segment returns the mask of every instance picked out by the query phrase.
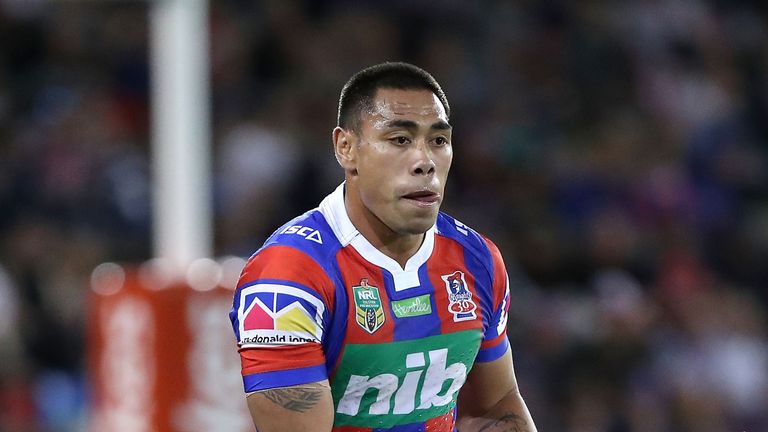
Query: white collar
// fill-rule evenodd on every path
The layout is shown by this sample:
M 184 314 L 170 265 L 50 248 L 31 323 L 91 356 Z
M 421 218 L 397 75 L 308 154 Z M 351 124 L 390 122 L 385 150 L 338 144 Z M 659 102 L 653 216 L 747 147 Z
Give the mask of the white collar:
M 371 263 L 387 270 L 393 275 L 396 292 L 406 289 L 419 286 L 418 270 L 431 256 L 434 246 L 434 238 L 437 226 L 433 225 L 425 234 L 424 241 L 415 254 L 407 261 L 404 269 L 393 259 L 383 253 L 369 242 L 354 226 L 347 213 L 344 202 L 344 183 L 342 183 L 320 203 L 319 209 L 343 247 L 350 245 L 365 259 Z

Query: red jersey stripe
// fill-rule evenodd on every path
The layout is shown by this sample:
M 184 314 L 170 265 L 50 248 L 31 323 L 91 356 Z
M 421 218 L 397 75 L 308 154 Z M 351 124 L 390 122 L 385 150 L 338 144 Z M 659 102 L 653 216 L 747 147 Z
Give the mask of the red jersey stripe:
M 346 343 L 350 344 L 361 343 L 371 343 L 371 334 L 375 335 L 376 343 L 386 343 L 393 342 L 394 324 L 390 310 L 390 302 L 385 287 L 381 268 L 367 261 L 350 245 L 338 251 L 337 259 L 349 302 L 346 338 Z M 375 287 L 378 293 L 384 313 L 384 321 L 379 328 L 370 333 L 357 323 L 354 287 L 361 286 L 365 278 L 368 287 Z
M 320 344 L 314 343 L 303 344 L 302 345 L 273 347 L 271 348 L 245 348 L 239 350 L 241 358 L 242 374 L 247 375 L 255 373 L 275 371 L 275 365 L 279 364 L 281 370 L 292 369 L 315 366 L 325 363 L 325 358 Z
M 473 301 L 476 306 L 475 314 L 482 316 L 479 298 L 476 290 L 474 277 L 463 267 L 458 269 L 455 264 L 446 265 L 442 263 L 464 263 L 464 248 L 458 243 L 451 239 L 440 236 L 435 236 L 435 249 L 441 251 L 441 261 L 428 261 L 428 272 L 430 280 L 435 290 L 435 301 L 438 313 L 441 317 L 441 330 L 442 334 L 474 329 L 482 329 L 482 320 L 455 321 L 455 317 L 450 311 L 450 303 L 449 294 L 442 276 L 451 274 L 462 269 L 469 291 L 473 294 Z
M 333 308 L 335 296 L 335 287 L 325 272 L 316 261 L 306 254 L 290 246 L 275 245 L 262 250 L 248 262 L 241 275 L 238 286 L 261 279 L 274 279 L 291 281 L 316 290 L 321 297 L 329 312 L 333 312 Z
M 493 302 L 494 312 L 501 304 L 506 294 L 507 275 L 501 253 L 496 245 L 489 239 L 485 237 L 482 237 L 490 251 L 493 263 L 493 294 L 494 292 Z

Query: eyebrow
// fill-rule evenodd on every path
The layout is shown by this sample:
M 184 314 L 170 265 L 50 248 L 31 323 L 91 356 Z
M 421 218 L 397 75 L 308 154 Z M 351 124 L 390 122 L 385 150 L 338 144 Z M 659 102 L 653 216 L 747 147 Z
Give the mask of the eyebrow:
M 386 123 L 386 127 L 391 128 L 418 129 L 418 124 L 411 120 L 398 119 L 396 120 L 392 120 Z M 443 120 L 439 120 L 431 125 L 429 129 L 436 130 L 451 130 L 452 126 L 447 122 Z

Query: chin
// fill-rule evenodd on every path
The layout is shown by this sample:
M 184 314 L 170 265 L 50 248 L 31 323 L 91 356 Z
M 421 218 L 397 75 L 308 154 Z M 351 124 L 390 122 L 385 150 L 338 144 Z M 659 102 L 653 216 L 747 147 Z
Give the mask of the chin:
M 422 234 L 426 232 L 434 225 L 436 221 L 436 216 L 431 218 L 420 218 L 417 220 L 412 220 L 407 224 L 402 227 L 399 231 L 404 234 Z

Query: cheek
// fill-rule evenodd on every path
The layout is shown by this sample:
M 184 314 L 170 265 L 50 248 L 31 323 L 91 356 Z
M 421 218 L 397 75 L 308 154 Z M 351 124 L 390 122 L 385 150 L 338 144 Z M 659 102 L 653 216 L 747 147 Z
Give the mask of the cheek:
M 389 165 L 387 162 L 371 158 L 372 159 L 367 160 L 364 166 L 364 170 L 362 173 L 363 181 L 373 189 L 378 185 L 385 181 L 391 175 Z
M 358 182 L 361 186 L 362 191 L 367 198 L 370 204 L 374 204 L 383 201 L 386 196 L 393 179 L 394 175 L 391 162 L 369 159 L 359 171 L 359 175 Z
M 407 165 L 407 161 L 403 159 L 401 154 L 385 149 L 378 151 L 369 153 L 364 161 L 363 165 L 365 170 L 366 183 L 384 188 L 394 180 L 404 169 Z M 378 150 L 373 147 L 372 150 Z
M 452 150 L 450 147 L 445 150 L 445 152 L 439 155 L 439 165 L 441 174 L 447 176 L 451 166 L 452 162 L 452 157 L 453 155 Z
M 358 162 L 360 169 L 365 173 L 368 178 L 374 178 L 383 177 L 388 169 L 393 163 L 393 156 L 391 151 L 388 151 L 387 147 L 377 142 L 365 142 L 358 154 Z

